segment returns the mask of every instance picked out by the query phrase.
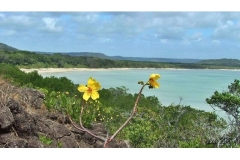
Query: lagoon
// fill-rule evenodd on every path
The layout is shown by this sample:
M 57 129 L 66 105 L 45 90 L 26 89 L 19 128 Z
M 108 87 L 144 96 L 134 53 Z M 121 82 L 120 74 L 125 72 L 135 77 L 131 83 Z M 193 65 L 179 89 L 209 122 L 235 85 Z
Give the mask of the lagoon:
M 99 70 L 96 69 L 92 70 L 75 70 L 64 72 L 38 72 L 44 77 L 49 76 L 64 77 L 64 76 L 71 80 L 77 84 L 86 84 L 89 77 L 92 77 L 101 83 L 102 88 L 118 87 L 123 86 L 127 87 L 129 89 L 129 93 L 138 93 L 141 87 L 137 82 L 141 80 L 142 81 L 146 82 L 151 74 L 154 73 L 160 74 L 161 78 L 159 80 L 160 84 L 160 88 L 156 89 L 148 89 L 148 86 L 143 90 L 143 94 L 147 96 L 156 96 L 163 105 L 167 106 L 173 103 L 176 104 L 180 103 L 180 98 L 182 99 L 181 104 L 185 105 L 189 105 L 194 108 L 207 111 L 213 111 L 213 109 L 206 103 L 205 99 L 210 97 L 216 90 L 220 92 L 227 90 L 228 85 L 229 85 L 236 79 L 240 79 L 240 70 L 219 70 L 197 69 L 125 69 L 121 70 L 107 69 L 101 69 Z

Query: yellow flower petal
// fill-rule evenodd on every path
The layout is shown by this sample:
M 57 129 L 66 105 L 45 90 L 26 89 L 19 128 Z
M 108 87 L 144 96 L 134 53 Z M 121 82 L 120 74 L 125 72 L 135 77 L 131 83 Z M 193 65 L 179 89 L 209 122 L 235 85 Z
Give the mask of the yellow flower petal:
M 99 93 L 96 91 L 92 91 L 91 97 L 94 101 L 95 100 L 98 98 L 99 98 Z
M 95 82 L 94 79 L 93 80 L 91 76 L 88 80 L 87 84 L 89 84 L 87 85 L 91 84 Z
M 90 97 L 94 100 L 97 100 L 95 99 L 99 98 L 99 93 L 97 92 L 101 87 L 100 83 L 96 81 L 96 80 L 91 77 L 88 79 L 87 86 L 81 85 L 79 85 L 78 89 L 80 92 L 84 92 L 83 99 L 85 99 L 87 101 Z
M 87 84 L 88 86 L 91 85 L 95 85 L 95 83 L 98 83 L 96 80 L 91 77 L 90 77 Z
M 87 87 L 84 85 L 79 85 L 78 89 L 80 92 L 84 92 L 88 91 L 88 87 Z
M 90 99 L 91 94 L 87 93 L 89 92 L 84 92 L 83 97 L 84 100 L 88 101 L 89 97 Z
M 88 86 L 92 88 L 92 90 L 98 91 L 101 87 L 101 86 L 97 84 L 93 84 L 95 85 Z
M 158 74 L 151 74 L 149 80 L 149 84 L 154 88 L 159 88 L 160 85 L 156 80 L 160 78 L 160 75 Z
M 88 87 L 90 87 L 94 90 L 99 90 L 101 87 L 99 83 L 100 82 L 98 82 L 94 79 L 89 78 L 88 83 Z
M 160 78 L 160 75 L 158 74 L 151 74 L 150 77 L 151 78 L 154 80 L 156 80 Z
M 160 84 L 156 81 L 152 81 L 152 83 L 150 80 L 150 85 L 155 88 L 159 88 Z

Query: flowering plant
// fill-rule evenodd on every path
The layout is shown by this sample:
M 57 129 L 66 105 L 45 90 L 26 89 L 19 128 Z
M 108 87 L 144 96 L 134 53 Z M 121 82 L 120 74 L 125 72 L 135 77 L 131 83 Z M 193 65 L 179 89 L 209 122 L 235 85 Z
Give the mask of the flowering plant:
M 82 131 L 84 131 L 97 138 L 104 141 L 104 148 L 108 147 L 108 145 L 115 137 L 129 122 L 134 116 L 136 114 L 138 106 L 138 103 L 141 96 L 141 94 L 145 86 L 149 86 L 150 89 L 154 88 L 158 88 L 161 86 L 160 85 L 157 81 L 160 77 L 160 75 L 158 74 L 151 74 L 147 82 L 145 84 L 142 80 L 137 83 L 142 85 L 135 102 L 131 113 L 129 117 L 117 130 L 113 135 L 109 137 L 107 136 L 106 138 L 98 136 L 94 134 L 87 129 L 83 126 L 82 121 L 83 112 L 86 107 L 86 105 L 90 98 L 94 100 L 97 100 L 100 96 L 98 92 L 101 88 L 101 87 L 100 83 L 91 77 L 88 80 L 87 85 L 84 85 L 80 84 L 78 88 L 79 92 L 83 92 L 83 97 L 84 101 L 82 104 L 82 105 L 79 118 L 80 118 L 80 128 L 75 125 L 71 119 L 70 116 L 68 116 L 70 120 L 74 127 Z

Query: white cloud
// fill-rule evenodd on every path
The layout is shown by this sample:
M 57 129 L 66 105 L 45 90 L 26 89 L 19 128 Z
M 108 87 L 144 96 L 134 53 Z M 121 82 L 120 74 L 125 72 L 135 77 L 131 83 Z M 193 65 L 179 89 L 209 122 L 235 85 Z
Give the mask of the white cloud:
M 83 12 L 85 13 L 80 12 L 74 16 L 73 19 L 78 22 L 81 23 L 93 23 L 97 22 L 97 21 L 99 17 L 100 16 L 96 13 L 93 13 L 89 12 L 91 13 L 87 13 Z
M 215 45 L 219 45 L 220 43 L 220 41 L 218 40 L 212 40 L 212 43 Z
M 160 39 L 160 43 L 166 44 L 168 41 L 167 39 Z
M 98 38 L 99 42 L 103 43 L 110 42 L 113 40 L 110 38 L 99 38 L 99 40 Z
M 3 36 L 11 36 L 16 34 L 17 32 L 14 30 L 6 30 L 8 31 L 4 31 L 0 34 Z
M 238 23 L 233 23 L 235 22 L 229 20 L 225 22 L 222 22 L 220 21 L 218 26 L 214 29 L 213 34 L 213 38 L 218 39 L 240 40 L 240 29 L 239 20 Z
M 202 33 L 201 32 L 197 32 L 193 34 L 193 36 L 192 34 L 190 38 L 192 41 L 199 42 L 202 40 Z
M 16 23 L 28 26 L 29 25 L 31 25 L 31 18 L 28 18 L 30 17 L 19 15 L 21 16 L 16 15 L 18 16 L 14 16 L 10 17 L 10 21 L 13 21 L 11 22 Z
M 61 32 L 62 31 L 62 27 L 58 26 L 56 26 L 57 20 L 58 19 L 47 17 L 42 19 L 44 23 L 44 27 L 41 29 L 51 32 Z
M 10 30 L 6 32 L 5 31 L 5 35 L 9 36 L 13 35 L 17 33 L 15 30 Z
M 21 15 L 12 15 L 6 16 L 6 14 L 0 14 L 1 21 L 0 24 L 9 25 L 25 26 L 31 26 L 32 24 L 32 18 L 27 16 Z

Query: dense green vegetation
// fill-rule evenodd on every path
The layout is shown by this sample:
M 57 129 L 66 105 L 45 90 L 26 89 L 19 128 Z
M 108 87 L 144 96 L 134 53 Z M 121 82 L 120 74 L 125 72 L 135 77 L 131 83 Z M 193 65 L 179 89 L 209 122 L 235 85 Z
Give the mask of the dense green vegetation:
M 90 68 L 146 68 L 177 68 L 200 69 L 220 69 L 218 68 L 225 69 L 240 69 L 239 64 L 235 66 L 235 63 L 230 63 L 230 65 L 227 63 L 216 64 L 196 63 L 172 63 L 156 62 L 152 62 L 121 60 L 114 60 L 98 58 L 95 57 L 77 56 L 64 55 L 59 53 L 51 54 L 37 54 L 33 52 L 25 51 L 0 51 L 0 63 L 4 63 L 11 64 L 17 66 L 21 68 L 51 68 L 49 67 L 56 68 L 85 68 L 83 67 Z
M 240 141 L 240 93 L 240 81 L 236 79 L 235 79 L 233 83 L 230 83 L 232 84 L 228 86 L 228 91 L 222 91 L 224 92 L 220 93 L 217 91 L 213 92 L 215 93 L 211 97 L 206 99 L 207 103 L 211 105 L 214 108 L 219 109 L 227 113 L 229 116 L 230 123 L 229 124 L 228 129 L 224 135 L 220 140 L 221 143 L 217 144 L 220 145 L 227 146 L 238 145 L 239 147 Z
M 217 59 L 207 60 L 203 60 L 197 63 L 200 64 L 206 65 L 217 66 L 223 66 L 236 67 L 240 67 L 240 60 L 236 59 L 229 59 L 223 58 L 225 59 Z
M 116 139 L 121 139 L 128 140 L 132 147 L 205 147 L 239 147 L 239 142 L 234 139 L 238 139 L 239 130 L 228 130 L 229 123 L 223 119 L 218 117 L 215 113 L 211 113 L 200 110 L 194 109 L 189 106 L 175 105 L 163 106 L 158 98 L 151 96 L 146 97 L 143 93 L 139 102 L 137 114 L 123 130 L 117 135 Z M 75 84 L 70 80 L 65 77 L 57 78 L 52 76 L 44 78 L 35 71 L 30 73 L 21 72 L 18 67 L 8 64 L 0 63 L 0 76 L 5 79 L 7 79 L 12 83 L 20 87 L 31 87 L 39 90 L 45 93 L 45 104 L 48 110 L 53 111 L 58 111 L 69 114 L 75 122 L 79 122 L 79 114 L 82 102 L 82 94 L 77 89 L 78 84 Z M 83 120 L 85 126 L 90 127 L 95 122 L 103 122 L 111 135 L 129 116 L 137 96 L 137 94 L 131 94 L 127 92 L 127 88 L 123 87 L 118 87 L 116 88 L 104 89 L 104 88 L 99 91 L 100 97 L 97 102 L 95 101 L 89 101 L 89 104 L 84 113 Z M 232 105 L 231 110 L 235 110 L 234 106 L 239 106 L 239 94 L 240 92 L 239 81 L 235 81 L 230 87 L 229 93 L 235 96 L 234 101 L 230 98 L 226 99 L 226 95 L 222 95 L 221 99 L 217 99 L 211 96 L 211 100 L 207 102 L 221 108 L 223 103 L 227 109 L 231 103 Z M 234 125 L 239 124 L 239 115 L 237 115 L 238 120 Z M 28 53 L 31 55 L 39 56 L 32 53 Z M 237 108 L 236 113 L 240 110 Z

